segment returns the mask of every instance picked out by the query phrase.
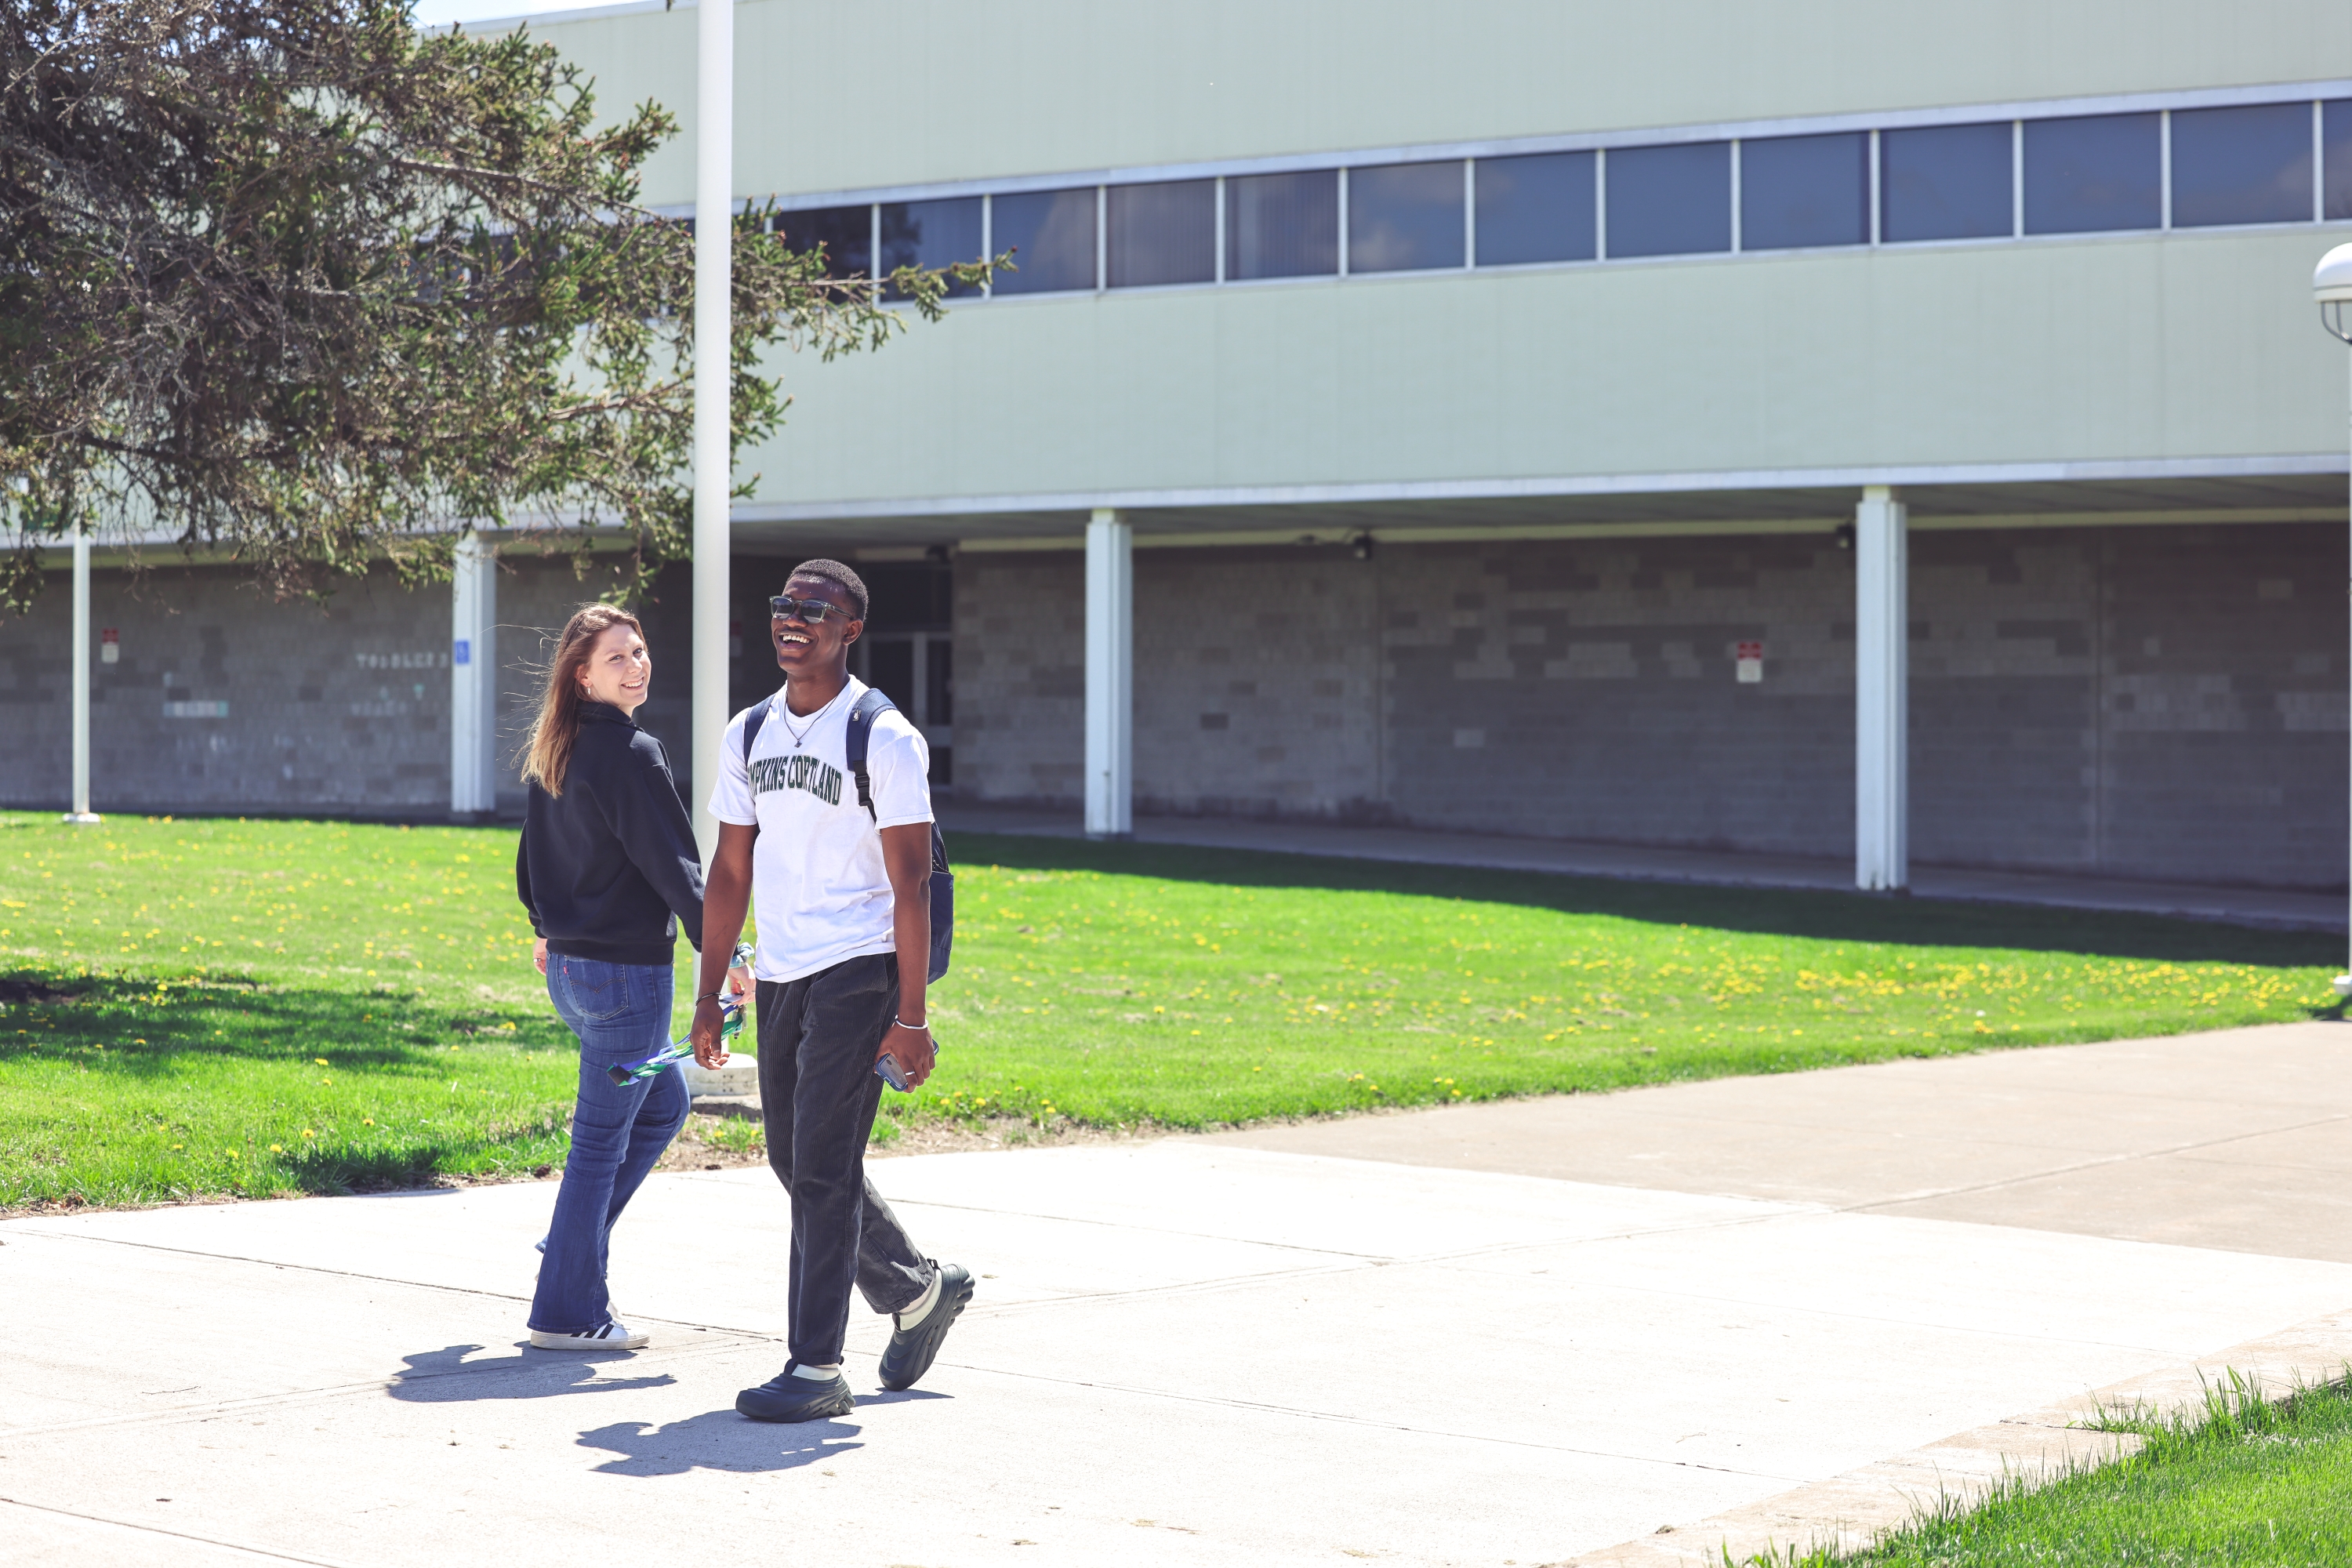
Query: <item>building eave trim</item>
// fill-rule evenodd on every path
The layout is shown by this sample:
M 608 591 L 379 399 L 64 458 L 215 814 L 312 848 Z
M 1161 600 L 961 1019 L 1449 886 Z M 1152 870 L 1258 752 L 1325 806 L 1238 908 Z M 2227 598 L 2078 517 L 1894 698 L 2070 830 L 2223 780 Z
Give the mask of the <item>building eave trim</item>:
M 736 522 L 847 522 L 871 519 L 1064 511 L 1073 514 L 1074 529 L 1093 509 L 1148 510 L 1714 493 L 1721 491 L 1859 488 L 1865 485 L 1975 485 L 2289 477 L 2344 474 L 2352 469 L 2352 458 L 2336 453 L 1699 471 L 1450 479 L 976 494 L 811 501 L 745 502 L 732 509 Z

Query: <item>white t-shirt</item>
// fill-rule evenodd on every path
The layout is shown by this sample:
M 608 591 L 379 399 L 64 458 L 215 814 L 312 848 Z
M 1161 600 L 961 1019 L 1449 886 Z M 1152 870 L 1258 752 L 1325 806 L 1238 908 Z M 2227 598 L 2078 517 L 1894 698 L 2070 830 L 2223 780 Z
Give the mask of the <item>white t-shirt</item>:
M 875 816 L 861 806 L 845 762 L 848 712 L 868 687 L 853 677 L 841 693 L 815 715 L 793 715 L 781 689 L 771 699 L 747 768 L 741 740 L 747 715 L 738 715 L 728 729 L 709 809 L 721 823 L 759 827 L 753 853 L 752 895 L 758 932 L 755 976 L 761 981 L 787 982 L 816 973 L 854 957 L 895 952 L 893 896 L 883 860 L 878 828 L 931 822 L 926 742 L 909 721 L 894 709 L 883 711 L 870 728 L 867 759 Z

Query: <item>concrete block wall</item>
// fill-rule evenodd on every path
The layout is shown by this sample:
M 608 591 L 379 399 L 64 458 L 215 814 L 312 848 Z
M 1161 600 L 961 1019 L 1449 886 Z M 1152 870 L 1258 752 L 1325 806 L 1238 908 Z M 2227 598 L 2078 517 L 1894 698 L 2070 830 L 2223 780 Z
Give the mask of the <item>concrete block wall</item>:
M 1139 550 L 1136 558 L 1137 804 L 1148 810 L 1360 820 L 1577 838 L 1837 856 L 1852 853 L 1853 557 L 1823 534 L 1381 546 L 1369 564 L 1337 551 Z M 2311 888 L 2344 885 L 2347 696 L 2344 531 L 2327 524 L 1914 532 L 1912 543 L 1912 843 L 1916 861 Z M 957 564 L 960 797 L 1075 805 L 1082 748 L 1083 580 L 1076 553 L 971 554 Z M 1764 643 L 1764 680 L 1738 684 L 1734 654 L 1740 641 Z
M 954 572 L 957 798 L 1038 805 L 1076 805 L 1084 770 L 1084 573 L 1081 554 L 1058 551 L 1034 553 L 966 553 Z M 1139 695 L 1150 679 L 1139 659 L 1136 685 Z
M 1389 800 L 1399 818 L 1419 824 L 1585 839 L 1828 854 L 1850 848 L 1852 831 L 1852 563 L 1826 533 L 1810 537 L 1661 538 L 1393 548 L 1380 552 Z M 1737 644 L 1764 642 L 1766 680 L 1747 686 L 1734 680 Z
M 1138 805 L 1148 811 L 1379 822 L 1577 838 L 1846 856 L 1852 837 L 1852 558 L 1828 534 L 1381 545 L 1368 563 L 1341 550 L 1139 550 L 1136 560 Z M 2343 886 L 2347 837 L 2346 537 L 2333 524 L 1916 531 L 1912 542 L 1912 845 L 1916 861 L 2292 887 Z M 336 813 L 432 819 L 447 807 L 448 589 L 405 590 L 384 570 L 342 585 L 327 606 L 269 604 L 233 569 L 164 566 L 135 583 L 120 570 L 96 574 L 93 624 L 120 629 L 121 662 L 93 665 L 93 802 L 101 811 Z M 971 553 L 956 564 L 957 794 L 965 799 L 1076 805 L 1082 760 L 1083 574 L 1076 552 Z M 11 724 L 0 805 L 60 808 L 68 793 L 68 584 L 61 572 L 29 616 L 0 618 L 0 710 Z M 601 584 L 576 580 L 567 561 L 516 552 L 499 583 L 500 737 L 510 779 L 554 631 Z M 666 742 L 688 795 L 690 582 L 684 568 L 662 574 L 640 609 L 655 651 L 655 690 L 639 721 Z M 1764 680 L 1735 681 L 1734 648 L 1764 643 Z
M 1913 537 L 1913 852 L 1923 862 L 2097 869 L 2113 874 L 2319 889 L 2345 884 L 2347 697 L 2344 530 L 2327 523 L 1990 532 L 1919 532 Z
M 1386 820 L 1380 784 L 1379 647 L 1365 633 L 1376 614 L 1376 570 L 1334 550 L 1234 552 L 1184 549 L 1139 552 L 1136 558 L 1135 762 L 1139 810 L 1194 815 L 1255 815 L 1354 821 Z
M 431 819 L 447 812 L 450 592 L 446 584 L 408 592 L 387 568 L 341 583 L 327 605 L 272 602 L 233 567 L 161 565 L 137 579 L 120 568 L 92 573 L 92 626 L 120 631 L 120 662 L 102 664 L 92 648 L 92 795 L 100 812 L 299 812 Z M 28 615 L 0 617 L 0 708 L 12 739 L 0 771 L 0 805 L 62 808 L 70 789 L 70 576 L 58 571 Z M 508 777 L 536 700 L 538 662 L 569 614 L 602 584 L 577 581 L 568 563 L 518 552 L 499 581 L 500 737 Z M 682 773 L 689 669 L 684 614 L 668 602 L 687 592 L 683 572 L 664 575 L 642 613 L 656 651 L 654 694 L 638 717 L 667 742 Z M 520 782 L 500 792 L 501 809 L 520 812 Z

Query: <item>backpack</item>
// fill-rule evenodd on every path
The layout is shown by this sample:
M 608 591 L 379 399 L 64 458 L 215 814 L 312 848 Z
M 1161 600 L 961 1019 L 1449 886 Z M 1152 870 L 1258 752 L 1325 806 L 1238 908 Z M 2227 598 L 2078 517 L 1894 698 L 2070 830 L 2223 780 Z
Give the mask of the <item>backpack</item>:
M 953 932 L 953 877 L 946 856 L 942 833 L 935 821 L 931 824 L 930 938 L 928 981 L 937 982 L 949 971 Z M 882 711 L 895 710 L 895 704 L 878 689 L 868 688 L 847 715 L 845 760 L 856 783 L 858 803 L 875 818 L 867 759 L 872 725 Z M 741 754 L 747 767 L 771 704 L 766 700 L 746 710 Z

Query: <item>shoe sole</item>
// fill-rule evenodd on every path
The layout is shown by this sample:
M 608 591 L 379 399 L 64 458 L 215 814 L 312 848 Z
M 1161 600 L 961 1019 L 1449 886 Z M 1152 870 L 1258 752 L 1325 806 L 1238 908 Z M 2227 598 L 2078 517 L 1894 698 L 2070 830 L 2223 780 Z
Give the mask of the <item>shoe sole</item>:
M 931 1367 L 947 1333 L 971 1301 L 975 1292 L 974 1282 L 968 1272 L 950 1297 L 943 1291 L 941 1300 L 934 1310 L 935 1314 L 945 1314 L 935 1322 L 927 1321 L 918 1332 L 929 1341 L 920 1357 L 919 1363 L 908 1371 L 894 1374 L 885 1371 L 881 1378 L 884 1388 L 895 1392 L 903 1391 L 920 1380 Z M 887 1350 L 884 1359 L 887 1367 L 888 1357 Z
M 792 1424 L 850 1414 L 856 1409 L 855 1394 L 845 1389 L 835 1394 L 805 1405 L 796 1405 L 786 1411 L 763 1411 L 746 1407 L 746 1402 L 752 1390 L 740 1395 L 735 1407 L 740 1415 L 752 1420 L 771 1423 Z
M 534 1330 L 529 1337 L 532 1348 L 547 1350 L 592 1351 L 632 1351 L 645 1348 L 649 1342 L 649 1335 L 638 1334 L 626 1337 L 594 1340 L 572 1336 L 542 1336 Z

